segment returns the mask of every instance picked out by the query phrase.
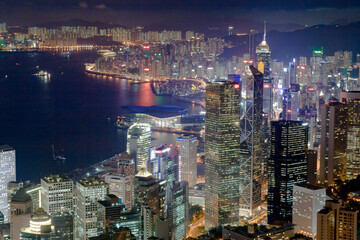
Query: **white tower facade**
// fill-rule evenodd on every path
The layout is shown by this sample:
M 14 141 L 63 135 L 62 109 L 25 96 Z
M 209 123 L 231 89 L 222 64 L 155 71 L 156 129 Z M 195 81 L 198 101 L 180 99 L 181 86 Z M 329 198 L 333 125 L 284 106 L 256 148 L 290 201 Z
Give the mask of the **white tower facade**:
M 10 181 L 16 181 L 16 158 L 15 151 L 13 148 L 8 145 L 0 145 L 0 210 L 4 216 L 4 222 L 8 222 L 8 218 L 9 206 L 7 191 L 7 186 Z

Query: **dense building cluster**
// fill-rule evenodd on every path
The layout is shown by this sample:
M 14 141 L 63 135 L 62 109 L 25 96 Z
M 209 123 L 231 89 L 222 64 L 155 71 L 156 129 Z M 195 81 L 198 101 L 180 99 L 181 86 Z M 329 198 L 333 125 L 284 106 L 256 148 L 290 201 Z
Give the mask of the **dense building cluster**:
M 153 86 L 155 91 L 170 95 L 179 91 L 192 99 L 201 98 L 207 114 L 186 119 L 182 117 L 184 109 L 169 106 L 141 107 L 131 106 L 126 109 L 134 111 L 130 127 L 120 121 L 118 127 L 126 132 L 126 152 L 98 164 L 79 179 L 72 179 L 64 175 L 44 176 L 38 184 L 16 182 L 15 167 L 15 150 L 7 145 L 0 145 L 0 211 L 2 215 L 2 239 L 114 239 L 119 234 L 127 239 L 171 239 L 178 240 L 193 236 L 199 226 L 208 230 L 199 239 L 300 239 L 357 240 L 357 217 L 359 209 L 359 193 L 346 186 L 355 186 L 360 183 L 360 54 L 355 59 L 350 51 L 336 51 L 333 56 L 325 56 L 322 49 L 314 50 L 311 58 L 302 57 L 286 63 L 271 58 L 271 52 L 265 34 L 258 46 L 242 56 L 225 59 L 220 57 L 226 46 L 224 39 L 206 37 L 188 30 L 184 37 L 180 31 L 144 32 L 142 28 L 126 29 L 122 28 L 100 29 L 93 27 L 63 27 L 56 29 L 30 27 L 27 34 L 1 37 L 0 43 L 23 42 L 30 36 L 47 45 L 59 46 L 76 44 L 77 39 L 98 36 L 111 36 L 113 41 L 124 43 L 117 52 L 103 51 L 89 72 L 121 76 L 136 76 L 138 80 L 165 79 L 165 83 Z M 181 123 L 203 128 L 197 135 L 184 135 L 177 137 L 175 146 L 165 143 L 153 146 L 152 129 L 174 131 Z M 205 159 L 205 181 L 197 176 L 202 153 Z M 6 31 L 6 25 L 0 24 L 0 33 Z M 205 138 L 203 149 L 199 138 Z M 190 209 L 195 207 L 196 211 L 190 216 Z M 169 94 L 168 88 L 175 90 Z

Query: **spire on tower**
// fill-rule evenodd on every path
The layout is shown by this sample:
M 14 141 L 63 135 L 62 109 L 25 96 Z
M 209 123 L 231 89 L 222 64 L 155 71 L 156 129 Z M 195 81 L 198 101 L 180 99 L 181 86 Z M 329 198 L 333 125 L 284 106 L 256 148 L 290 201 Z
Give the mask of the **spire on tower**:
M 263 40 L 266 41 L 266 19 L 264 22 L 264 33 Z

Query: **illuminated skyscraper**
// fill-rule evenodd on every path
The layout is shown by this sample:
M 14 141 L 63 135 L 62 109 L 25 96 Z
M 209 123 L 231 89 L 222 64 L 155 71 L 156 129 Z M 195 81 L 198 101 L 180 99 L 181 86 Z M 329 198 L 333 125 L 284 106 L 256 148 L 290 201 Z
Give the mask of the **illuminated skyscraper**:
M 144 123 L 135 123 L 135 124 L 131 126 L 128 130 L 127 135 L 127 151 L 130 155 L 131 157 L 135 159 L 136 166 L 136 170 L 139 171 L 143 163 L 145 163 L 148 159 L 148 150 L 151 146 L 151 129 L 150 124 Z
M 0 167 L 1 165 L 0 172 L 0 210 L 1 212 L 4 216 L 4 222 L 8 222 L 9 202 L 8 203 L 7 189 L 8 183 L 11 181 L 15 181 L 16 179 L 16 165 L 15 150 L 11 147 L 8 145 L 0 145 Z
M 141 213 L 141 221 L 139 235 L 140 233 L 139 239 L 146 240 L 153 235 L 154 224 L 160 215 L 163 215 L 164 207 L 164 196 L 165 192 L 162 186 L 165 185 L 165 181 L 159 181 L 154 178 L 150 172 L 146 168 L 144 164 L 138 172 L 135 177 L 134 186 L 134 198 L 135 204 L 134 208 Z
M 237 224 L 239 220 L 239 175 L 240 131 L 240 112 L 241 84 L 229 81 L 208 83 L 206 87 L 206 106 L 205 129 L 206 133 L 205 140 L 205 159 L 206 169 L 205 173 L 206 179 L 205 204 L 205 227 L 207 228 L 221 224 Z
M 74 239 L 84 240 L 89 238 L 98 236 L 105 231 L 105 216 L 100 214 L 100 207 L 98 201 L 104 201 L 108 192 L 108 184 L 96 177 L 91 177 L 80 180 L 76 184 L 76 206 L 74 220 Z
M 322 105 L 321 114 L 321 135 L 320 158 L 320 183 L 325 186 L 331 185 L 337 180 L 345 180 L 346 176 L 346 158 L 347 132 L 347 105 L 337 102 L 331 102 L 331 103 Z
M 343 102 L 346 102 L 348 111 L 347 112 L 347 152 L 346 173 L 346 179 L 355 179 L 360 173 L 360 92 L 343 92 L 342 94 Z
M 261 200 L 261 185 L 262 175 L 263 153 L 263 118 L 263 74 L 254 67 L 250 66 L 250 72 L 246 79 L 246 83 L 245 87 L 246 91 L 246 96 L 243 97 L 241 127 L 240 161 L 240 216 L 251 217 L 256 209 L 260 210 Z
M 72 213 L 74 211 L 73 206 L 74 199 L 73 188 L 73 181 L 68 177 L 64 175 L 52 175 L 42 178 L 41 181 L 42 190 L 41 191 L 41 205 L 47 213 L 51 215 L 60 212 L 68 212 Z
M 179 180 L 182 181 L 187 181 L 189 185 L 189 187 L 196 185 L 197 181 L 197 141 L 196 137 L 190 136 L 183 136 L 177 138 L 176 143 L 177 146 L 179 151 Z
M 326 189 L 318 187 L 308 184 L 301 184 L 299 185 L 294 185 L 293 194 L 293 202 L 292 219 L 292 223 L 296 225 L 295 228 L 297 232 L 310 237 L 315 238 L 317 231 L 317 212 L 321 210 L 325 205 L 326 193 Z
M 188 215 L 189 205 L 188 201 L 189 197 L 188 188 L 188 184 L 185 180 L 180 182 L 176 182 L 171 188 L 171 194 L 169 194 L 169 198 L 167 202 L 167 215 L 171 231 L 172 239 L 177 240 L 185 239 L 187 235 L 188 229 L 188 220 L 189 222 Z
M 317 217 L 317 235 L 316 239 L 321 240 L 357 240 L 357 211 L 355 210 L 345 208 L 342 203 L 334 200 L 327 200 L 323 209 L 318 212 Z
M 263 73 L 263 112 L 269 114 L 270 118 L 268 119 L 272 119 L 273 115 L 272 104 L 272 81 L 270 65 L 271 57 L 271 52 L 269 48 L 269 46 L 266 41 L 266 23 L 265 21 L 264 30 L 264 35 L 263 40 L 256 48 L 256 57 L 257 67 L 260 72 Z
M 293 188 L 295 184 L 307 183 L 307 162 L 306 155 L 308 140 L 308 125 L 300 121 L 273 121 L 271 124 L 271 150 L 268 169 L 269 173 L 268 184 L 268 224 L 281 225 L 292 222 Z

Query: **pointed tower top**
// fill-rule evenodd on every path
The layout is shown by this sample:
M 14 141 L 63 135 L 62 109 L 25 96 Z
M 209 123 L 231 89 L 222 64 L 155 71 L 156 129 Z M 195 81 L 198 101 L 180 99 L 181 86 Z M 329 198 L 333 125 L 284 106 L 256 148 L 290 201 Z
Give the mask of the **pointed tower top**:
M 264 33 L 263 40 L 266 41 L 266 20 L 264 20 Z

